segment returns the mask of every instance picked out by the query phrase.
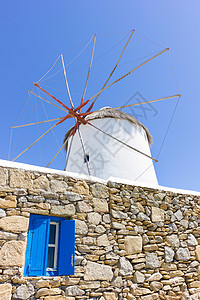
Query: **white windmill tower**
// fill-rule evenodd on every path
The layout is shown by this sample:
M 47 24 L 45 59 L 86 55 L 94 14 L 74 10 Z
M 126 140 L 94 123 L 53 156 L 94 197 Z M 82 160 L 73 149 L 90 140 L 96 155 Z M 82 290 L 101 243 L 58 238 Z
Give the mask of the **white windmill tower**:
M 158 184 L 150 151 L 150 145 L 152 141 L 152 138 L 147 128 L 143 125 L 134 117 L 126 113 L 116 109 L 106 107 L 93 113 L 86 118 L 92 125 L 103 131 L 100 131 L 89 125 L 81 125 L 75 135 L 70 137 L 66 146 L 67 154 L 68 156 L 65 170 L 67 171 L 85 174 L 89 174 L 100 178 L 106 180 L 111 176 L 133 180 L 154 184 Z M 73 126 L 66 134 L 66 140 L 74 128 Z M 107 136 L 104 132 L 108 134 Z

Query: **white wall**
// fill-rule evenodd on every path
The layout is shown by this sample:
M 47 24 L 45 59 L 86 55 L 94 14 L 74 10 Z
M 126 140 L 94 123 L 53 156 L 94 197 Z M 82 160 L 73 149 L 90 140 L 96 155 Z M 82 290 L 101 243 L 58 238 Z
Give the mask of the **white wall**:
M 153 164 L 151 159 L 144 156 L 114 140 L 102 133 L 98 131 L 89 125 L 80 125 L 80 130 L 83 140 L 86 152 L 89 156 L 89 163 L 91 175 L 107 180 L 110 176 L 154 184 L 158 184 Z M 150 150 L 147 138 L 146 133 L 142 127 L 134 124 L 126 120 L 110 118 L 105 118 L 103 119 L 98 119 L 91 121 L 91 123 L 124 142 L 151 156 Z M 83 151 L 78 134 L 76 131 L 73 141 L 68 163 L 66 170 L 72 172 L 88 174 L 87 165 L 84 161 L 84 156 Z M 71 142 L 71 137 L 69 140 L 69 146 Z

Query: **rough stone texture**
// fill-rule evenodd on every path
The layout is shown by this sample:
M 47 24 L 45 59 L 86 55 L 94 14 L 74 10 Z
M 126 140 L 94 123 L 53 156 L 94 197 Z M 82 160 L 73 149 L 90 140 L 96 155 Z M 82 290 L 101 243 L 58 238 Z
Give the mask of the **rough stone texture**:
M 22 241 L 7 241 L 2 247 L 0 251 L 0 266 L 8 267 L 9 266 L 14 266 L 23 267 L 25 258 L 26 243 Z
M 66 192 L 68 186 L 66 182 L 65 181 L 53 180 L 51 182 L 51 188 L 52 192 L 57 193 L 57 192 L 60 193 L 65 193 L 65 190 Z
M 161 222 L 159 221 L 163 222 L 164 220 L 164 210 L 157 207 L 152 207 L 151 218 L 153 223 L 154 222 Z
M 97 240 L 97 245 L 100 246 L 106 246 L 110 245 L 110 243 L 106 234 L 102 234 L 104 235 L 98 237 Z
M 34 286 L 30 283 L 29 282 L 25 285 L 26 284 L 23 284 L 16 289 L 13 295 L 13 299 L 30 299 L 30 298 L 34 293 Z
M 170 246 L 175 247 L 179 247 L 180 243 L 178 236 L 174 234 L 173 234 L 171 235 L 170 235 L 166 237 L 166 241 L 168 242 Z
M 86 271 L 84 275 L 84 280 L 104 280 L 111 281 L 113 277 L 113 275 L 112 268 L 109 266 L 88 261 L 87 265 L 86 266 Z
M 134 236 L 127 236 L 126 238 L 125 236 L 125 240 L 124 242 L 126 254 L 129 255 L 137 253 L 141 253 L 142 251 L 142 237 Z
M 10 170 L 10 187 L 25 188 L 31 189 L 33 184 L 30 173 L 23 170 L 19 170 L 15 169 L 16 170 Z
M 80 296 L 84 294 L 84 293 L 85 292 L 76 286 L 70 286 L 66 288 L 65 293 L 67 296 Z
M 52 206 L 51 213 L 53 215 L 63 217 L 70 217 L 74 216 L 75 212 L 75 208 L 73 204 L 68 204 L 70 205 L 66 205 Z
M 125 276 L 130 275 L 133 273 L 133 267 L 131 263 L 124 257 L 121 257 L 119 261 L 119 267 L 121 275 Z
M 188 261 L 190 258 L 190 253 L 188 249 L 189 248 L 179 248 L 176 253 L 175 256 L 176 259 L 180 261 Z
M 92 213 L 88 213 L 87 218 L 88 216 L 88 222 L 94 224 L 94 225 L 98 225 L 100 223 L 101 219 L 101 215 L 95 212 L 90 212 Z
M 116 293 L 112 292 L 104 292 L 103 295 L 105 300 L 118 300 L 118 297 Z
M 146 256 L 146 268 L 154 269 L 159 267 L 159 261 L 156 253 L 146 253 L 145 258 Z
M 80 220 L 76 219 L 75 222 L 75 230 L 76 234 L 83 235 L 87 234 L 88 230 L 88 227 L 86 223 L 85 222 L 85 221 Z
M 143 283 L 145 281 L 145 277 L 144 274 L 139 271 L 136 271 L 133 276 L 133 281 L 137 283 Z
M 104 198 L 102 199 L 109 197 L 109 192 L 108 188 L 104 185 L 103 184 L 95 183 L 94 185 L 93 183 L 90 187 L 91 192 L 94 197 L 97 198 Z
M 4 168 L 0 167 L 0 185 L 2 186 L 6 185 L 7 175 L 8 177 L 8 171 Z
M 194 299 L 200 291 L 200 220 L 199 216 L 200 208 L 200 196 L 189 195 L 112 182 L 106 184 L 73 178 L 64 175 L 14 169 L 0 167 L 0 294 L 5 282 L 12 285 L 12 292 L 9 291 L 9 300 L 12 293 L 12 299 L 70 300 L 85 299 L 99 300 L 114 299 L 124 300 L 137 299 L 145 300 L 162 299 L 170 300 L 175 299 Z M 71 276 L 41 277 L 23 277 L 24 258 L 27 238 L 29 216 L 33 213 L 44 215 L 54 215 L 76 220 L 75 249 L 75 274 Z M 7 300 L 4 293 L 3 299 Z
M 106 201 L 102 199 L 93 199 L 93 201 L 94 211 L 97 212 L 107 213 L 109 211 L 108 206 L 108 205 L 107 201 Z
M 5 284 L 0 284 L 0 299 L 3 300 L 11 300 L 12 292 L 11 294 L 12 290 L 12 285 L 9 283 L 3 283 Z
M 5 231 L 14 232 L 12 233 L 17 233 L 24 232 L 28 230 L 29 220 L 28 218 L 21 216 L 9 216 L 0 219 L 0 228 L 4 230 Z
M 165 262 L 169 263 L 172 262 L 174 257 L 175 253 L 173 249 L 167 246 L 165 246 Z
M 49 181 L 46 176 L 42 175 L 43 176 L 40 176 L 33 181 L 33 188 L 35 189 L 39 189 L 39 190 L 41 189 L 47 191 L 49 190 L 50 186 Z

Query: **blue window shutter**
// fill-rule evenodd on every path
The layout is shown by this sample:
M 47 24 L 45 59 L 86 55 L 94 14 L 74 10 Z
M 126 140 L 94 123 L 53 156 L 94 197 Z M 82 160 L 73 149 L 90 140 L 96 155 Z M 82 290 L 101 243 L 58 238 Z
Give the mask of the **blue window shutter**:
M 45 275 L 46 273 L 47 249 L 48 251 L 48 240 L 47 238 L 49 234 L 48 232 L 49 230 L 49 224 L 50 220 L 45 218 L 41 217 L 35 215 L 32 219 L 30 219 L 29 231 L 27 247 L 26 256 L 25 275 L 30 276 L 38 276 Z
M 59 260 L 58 265 L 59 263 L 58 269 L 59 274 L 57 275 L 73 275 L 74 273 L 74 264 L 75 258 L 74 260 L 75 252 L 75 220 L 65 220 L 60 222 L 60 245 L 59 254 L 58 256 Z

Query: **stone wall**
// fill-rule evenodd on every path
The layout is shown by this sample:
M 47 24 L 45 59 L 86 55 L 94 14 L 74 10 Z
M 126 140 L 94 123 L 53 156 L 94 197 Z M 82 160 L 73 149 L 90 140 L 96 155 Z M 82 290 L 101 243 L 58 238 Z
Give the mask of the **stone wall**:
M 96 299 L 105 300 L 128 299 L 197 299 L 200 291 L 200 227 L 199 223 L 200 197 L 186 194 L 181 194 L 109 182 L 105 185 L 97 182 L 78 180 L 61 175 L 1 167 L 0 174 L 0 300 L 19 299 L 70 300 L 79 299 Z M 76 220 L 76 240 L 75 275 L 58 277 L 24 277 L 23 273 L 29 218 L 31 213 L 72 218 Z

